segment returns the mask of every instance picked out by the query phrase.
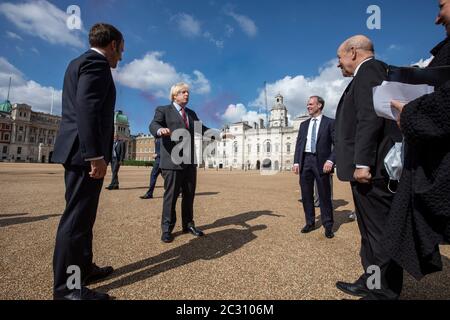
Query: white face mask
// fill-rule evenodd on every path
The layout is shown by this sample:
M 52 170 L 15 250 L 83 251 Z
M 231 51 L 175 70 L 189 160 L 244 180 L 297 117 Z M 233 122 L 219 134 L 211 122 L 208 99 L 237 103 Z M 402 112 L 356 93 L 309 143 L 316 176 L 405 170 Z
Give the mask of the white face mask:
M 403 168 L 404 158 L 404 147 L 402 142 L 396 142 L 390 150 L 386 156 L 384 160 L 384 164 L 387 172 L 391 180 L 400 181 L 401 176 Z

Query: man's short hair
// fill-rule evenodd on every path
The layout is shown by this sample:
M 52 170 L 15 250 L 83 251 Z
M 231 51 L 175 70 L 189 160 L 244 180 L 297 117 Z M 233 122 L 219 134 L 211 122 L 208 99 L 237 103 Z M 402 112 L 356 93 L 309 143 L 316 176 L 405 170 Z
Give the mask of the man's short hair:
M 103 23 L 97 23 L 91 27 L 89 34 L 89 42 L 91 47 L 103 48 L 110 44 L 114 40 L 119 43 L 123 41 L 123 36 L 121 32 L 113 26 L 109 24 Z
M 189 90 L 189 85 L 183 82 L 181 82 L 172 86 L 170 92 L 170 101 L 174 102 L 174 96 L 178 95 L 183 89 L 185 89 Z
M 309 98 L 316 98 L 317 101 L 320 105 L 321 103 L 321 109 L 322 111 L 325 105 L 325 102 L 323 98 L 319 96 L 312 96 Z

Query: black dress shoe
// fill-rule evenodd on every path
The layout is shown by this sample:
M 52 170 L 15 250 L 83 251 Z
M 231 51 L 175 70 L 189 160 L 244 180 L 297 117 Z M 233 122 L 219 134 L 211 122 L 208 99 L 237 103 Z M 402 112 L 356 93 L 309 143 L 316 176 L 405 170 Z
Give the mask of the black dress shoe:
M 144 196 L 140 196 L 141 199 L 152 199 L 153 197 L 153 195 L 151 194 L 145 194 Z
M 360 299 L 361 300 L 398 300 L 400 296 L 392 292 L 389 291 L 391 290 L 386 291 L 378 290 L 370 290 L 370 292 L 365 296 Z
M 327 229 L 326 228 L 325 233 L 326 238 L 329 238 L 330 239 L 334 237 L 334 234 L 332 230 L 331 229 Z
M 53 298 L 55 300 L 110 300 L 111 298 L 108 294 L 104 293 L 97 292 L 89 289 L 85 287 L 81 287 L 80 291 L 76 289 L 66 294 L 60 294 L 54 293 Z
M 183 233 L 188 233 L 188 232 L 194 235 L 195 236 L 199 237 L 204 236 L 204 233 L 200 230 L 193 226 L 190 226 L 186 228 L 183 228 Z
M 340 290 L 348 294 L 355 296 L 363 297 L 367 296 L 370 292 L 370 290 L 364 285 L 357 283 L 348 283 L 339 281 L 336 283 L 336 287 Z
M 95 264 L 93 262 L 92 267 L 90 273 L 87 275 L 82 284 L 85 285 L 91 284 L 96 282 L 107 277 L 111 274 L 112 274 L 114 270 L 113 267 L 109 266 L 103 267 L 99 267 Z
M 161 241 L 165 243 L 169 243 L 173 241 L 174 239 L 172 234 L 168 232 L 165 232 L 162 234 Z
M 301 233 L 308 233 L 314 230 L 315 229 L 315 225 L 313 223 L 312 225 L 308 224 L 306 225 L 301 229 Z
M 119 186 L 118 185 L 114 186 L 113 186 L 109 185 L 111 186 L 106 187 L 106 189 L 111 190 L 118 190 L 119 188 Z

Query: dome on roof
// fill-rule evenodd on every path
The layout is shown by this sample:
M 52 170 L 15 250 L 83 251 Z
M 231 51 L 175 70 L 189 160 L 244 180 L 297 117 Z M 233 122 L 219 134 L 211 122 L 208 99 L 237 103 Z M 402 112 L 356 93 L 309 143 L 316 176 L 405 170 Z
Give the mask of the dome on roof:
M 116 123 L 129 124 L 128 118 L 124 113 L 123 115 L 122 111 L 118 111 L 116 112 L 115 113 L 114 122 Z
M 6 112 L 10 113 L 12 109 L 12 105 L 9 100 L 5 100 L 4 102 L 0 104 L 0 111 L 2 112 Z

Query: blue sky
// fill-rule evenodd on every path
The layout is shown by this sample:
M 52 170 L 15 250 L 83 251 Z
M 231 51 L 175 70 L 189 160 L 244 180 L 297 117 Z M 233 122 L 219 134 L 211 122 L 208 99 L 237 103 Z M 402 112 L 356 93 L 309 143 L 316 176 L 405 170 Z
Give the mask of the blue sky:
M 336 65 L 336 49 L 343 40 L 355 34 L 365 34 L 374 41 L 377 57 L 393 65 L 406 65 L 430 58 L 429 50 L 446 36 L 443 27 L 433 25 L 438 11 L 438 0 L 424 0 L 369 1 L 363 0 L 320 1 L 300 0 L 246 0 L 236 1 L 202 0 L 179 1 L 175 0 L 67 0 L 53 1 L 35 0 L 31 1 L 0 1 L 0 35 L 2 46 L 0 54 L 0 100 L 5 100 L 9 77 L 13 77 L 10 99 L 14 103 L 28 103 L 36 110 L 50 112 L 52 90 L 54 94 L 54 113 L 60 113 L 63 76 L 69 61 L 88 49 L 87 34 L 91 25 L 99 21 L 111 23 L 122 31 L 126 40 L 123 60 L 114 74 L 118 94 L 116 108 L 124 111 L 130 118 L 132 133 L 148 133 L 148 127 L 156 106 L 167 104 L 170 85 L 181 80 L 191 83 L 191 106 L 208 126 L 219 127 L 226 123 L 244 120 L 255 121 L 264 111 L 263 82 L 267 82 L 269 109 L 277 92 L 283 94 L 291 118 L 304 113 L 307 97 L 311 95 L 322 95 L 326 101 L 326 114 L 333 116 L 336 105 L 348 79 L 343 79 Z M 82 31 L 66 28 L 66 8 L 74 3 L 81 8 Z M 381 10 L 381 30 L 368 30 L 366 23 L 370 15 L 366 11 L 370 5 L 377 5 Z

